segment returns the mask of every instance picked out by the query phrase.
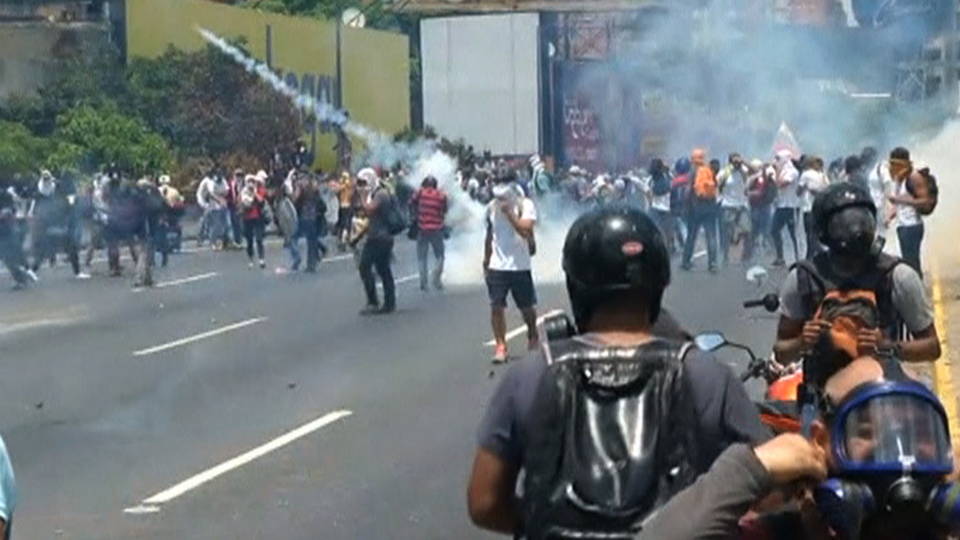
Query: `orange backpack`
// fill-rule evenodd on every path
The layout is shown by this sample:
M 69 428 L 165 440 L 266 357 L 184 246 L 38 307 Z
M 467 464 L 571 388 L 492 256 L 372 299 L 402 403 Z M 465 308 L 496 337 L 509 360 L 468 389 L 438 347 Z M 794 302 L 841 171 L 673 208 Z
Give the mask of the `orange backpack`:
M 696 168 L 693 186 L 694 195 L 699 199 L 710 200 L 716 200 L 718 188 L 716 180 L 712 170 L 707 166 L 701 166 Z

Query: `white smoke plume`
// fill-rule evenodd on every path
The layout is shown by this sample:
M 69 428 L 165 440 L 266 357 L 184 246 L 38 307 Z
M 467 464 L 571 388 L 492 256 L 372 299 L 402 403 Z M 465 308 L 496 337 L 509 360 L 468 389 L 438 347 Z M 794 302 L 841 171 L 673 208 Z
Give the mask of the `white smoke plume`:
M 288 85 L 272 70 L 266 64 L 248 56 L 245 52 L 207 29 L 197 27 L 197 30 L 206 41 L 231 58 L 249 72 L 257 76 L 272 88 L 290 99 L 297 108 L 318 121 L 340 126 L 346 133 L 362 140 L 366 147 L 366 160 L 369 165 L 378 165 L 391 166 L 396 163 L 410 164 L 436 151 L 434 142 L 423 139 L 408 143 L 395 142 L 390 135 L 350 119 L 348 114 L 329 103 L 303 93 Z

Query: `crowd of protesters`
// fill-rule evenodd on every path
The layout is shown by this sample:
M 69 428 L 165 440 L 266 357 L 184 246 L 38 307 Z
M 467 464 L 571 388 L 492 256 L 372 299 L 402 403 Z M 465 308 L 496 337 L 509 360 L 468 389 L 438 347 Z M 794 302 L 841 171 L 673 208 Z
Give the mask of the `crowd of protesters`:
M 923 236 L 924 202 L 914 186 L 936 186 L 936 180 L 927 168 L 910 166 L 909 151 L 895 147 L 884 160 L 876 148 L 866 147 L 860 153 L 832 161 L 827 169 L 823 157 L 798 154 L 786 148 L 775 151 L 765 159 L 746 159 L 738 152 L 728 154 L 725 163 L 709 157 L 703 149 L 694 149 L 689 156 L 676 159 L 671 166 L 662 158 L 652 159 L 646 169 L 636 169 L 617 174 L 590 173 L 576 164 L 553 174 L 538 156 L 512 162 L 485 157 L 468 161 L 459 173 L 460 188 L 484 205 L 494 199 L 493 189 L 503 176 L 510 176 L 547 211 L 574 212 L 599 205 L 620 202 L 640 206 L 651 215 L 665 235 L 671 253 L 680 259 L 680 268 L 689 271 L 693 266 L 699 234 L 703 230 L 708 271 L 714 272 L 731 261 L 731 252 L 739 252 L 739 262 L 745 265 L 759 264 L 766 255 L 771 266 L 785 266 L 789 260 L 809 259 L 823 249 L 814 230 L 811 212 L 815 195 L 837 182 L 852 182 L 869 190 L 877 206 L 880 224 L 879 243 L 883 244 L 888 230 L 895 229 L 903 259 L 920 272 L 920 246 Z M 890 168 L 903 163 L 900 176 Z

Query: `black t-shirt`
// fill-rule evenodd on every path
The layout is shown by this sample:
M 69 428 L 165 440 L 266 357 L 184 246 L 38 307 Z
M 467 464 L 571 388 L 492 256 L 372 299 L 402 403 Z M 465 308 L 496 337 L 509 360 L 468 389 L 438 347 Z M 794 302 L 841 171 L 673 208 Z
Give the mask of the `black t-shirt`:
M 689 385 L 688 395 L 693 396 L 696 415 L 699 422 L 697 429 L 701 463 L 696 464 L 698 473 L 705 472 L 724 449 L 733 443 L 742 442 L 754 444 L 770 439 L 770 432 L 760 421 L 756 406 L 750 401 L 742 384 L 728 367 L 717 360 L 713 355 L 693 348 L 684 359 L 684 382 Z M 524 439 L 531 409 L 540 380 L 548 367 L 540 352 L 530 355 L 509 367 L 490 401 L 478 433 L 478 445 L 516 467 L 522 466 L 526 443 Z M 591 340 L 589 333 L 581 339 Z
M 376 208 L 369 217 L 369 221 L 368 238 L 381 240 L 392 239 L 393 235 L 389 232 L 389 228 L 387 222 L 388 214 L 395 211 L 393 207 L 396 203 L 395 197 L 385 188 L 380 188 L 374 193 L 373 198 Z

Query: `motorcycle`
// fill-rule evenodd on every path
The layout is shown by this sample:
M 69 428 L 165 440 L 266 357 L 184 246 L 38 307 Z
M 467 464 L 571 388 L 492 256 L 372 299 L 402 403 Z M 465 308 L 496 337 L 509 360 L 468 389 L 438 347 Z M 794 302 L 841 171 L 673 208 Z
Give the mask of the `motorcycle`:
M 709 332 L 696 335 L 693 342 L 699 349 L 712 352 L 727 347 L 743 351 L 749 355 L 750 360 L 747 367 L 740 375 L 741 382 L 746 382 L 752 379 L 762 379 L 768 385 L 763 400 L 756 403 L 762 422 L 769 427 L 777 434 L 790 432 L 799 433 L 802 427 L 798 398 L 803 380 L 802 364 L 798 362 L 784 367 L 774 359 L 758 357 L 748 346 L 728 340 L 721 332 Z M 768 312 L 775 313 L 779 308 L 779 297 L 771 292 L 759 299 L 744 301 L 744 308 L 764 307 Z

